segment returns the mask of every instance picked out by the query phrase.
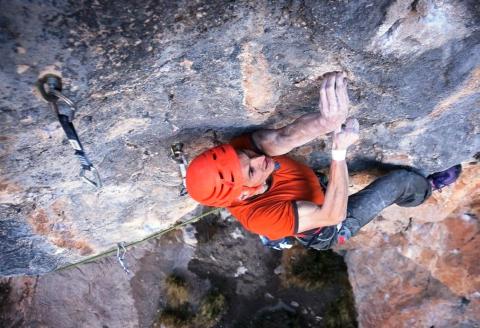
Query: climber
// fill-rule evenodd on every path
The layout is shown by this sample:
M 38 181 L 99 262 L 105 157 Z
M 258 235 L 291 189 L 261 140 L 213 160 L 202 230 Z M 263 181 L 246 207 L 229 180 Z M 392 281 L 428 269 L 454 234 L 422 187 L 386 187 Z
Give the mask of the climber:
M 282 242 L 285 237 L 294 236 L 305 246 L 320 250 L 327 249 L 337 244 L 341 244 L 354 235 L 386 207 L 394 203 L 400 206 L 411 207 L 421 204 L 429 197 L 432 191 L 454 182 L 460 173 L 460 166 L 456 166 L 445 171 L 436 173 L 426 178 L 417 173 L 405 169 L 394 171 L 378 179 L 359 192 L 348 197 L 348 171 L 346 161 L 346 150 L 359 139 L 359 124 L 357 120 L 347 117 L 349 104 L 346 75 L 340 72 L 325 74 L 320 87 L 319 110 L 302 116 L 290 124 L 278 129 L 265 129 L 235 138 L 228 143 L 209 149 L 195 158 L 187 168 L 186 183 L 188 192 L 192 198 L 204 205 L 227 208 L 247 230 L 265 237 L 268 242 Z M 332 144 L 332 158 L 328 185 L 324 191 L 313 169 L 286 156 L 289 151 L 331 132 Z

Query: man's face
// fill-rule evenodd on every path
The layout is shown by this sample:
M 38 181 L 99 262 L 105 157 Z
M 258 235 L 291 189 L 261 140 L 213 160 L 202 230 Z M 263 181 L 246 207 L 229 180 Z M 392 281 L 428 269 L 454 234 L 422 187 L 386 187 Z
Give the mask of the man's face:
M 244 181 L 244 185 L 248 187 L 256 187 L 262 185 L 272 173 L 275 168 L 275 163 L 273 159 L 264 155 L 260 155 L 250 150 L 242 149 L 244 150 L 236 150 L 240 161 L 241 170 L 243 175 Z

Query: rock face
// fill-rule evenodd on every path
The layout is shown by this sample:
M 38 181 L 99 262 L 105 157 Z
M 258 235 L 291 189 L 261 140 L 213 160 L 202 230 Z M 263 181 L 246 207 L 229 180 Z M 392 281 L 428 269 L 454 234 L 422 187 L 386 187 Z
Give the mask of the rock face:
M 2 3 L 0 23 L 2 47 L 1 148 L 2 177 L 1 186 L 2 265 L 0 275 L 45 273 L 67 262 L 103 251 L 118 242 L 136 240 L 165 227 L 195 207 L 193 201 L 178 196 L 180 181 L 178 166 L 167 157 L 172 140 L 184 141 L 191 157 L 217 139 L 226 140 L 230 136 L 254 125 L 280 125 L 316 108 L 319 79 L 326 71 L 347 70 L 351 80 L 352 115 L 359 118 L 363 130 L 361 141 L 351 154 L 352 166 L 361 166 L 362 160 L 373 159 L 416 166 L 426 172 L 440 169 L 472 158 L 478 150 L 480 55 L 479 7 L 475 1 L 386 1 L 373 3 L 362 1 L 322 4 L 315 2 L 238 3 L 228 4 L 147 1 L 136 7 L 128 1 L 84 2 L 15 1 Z M 32 89 L 36 78 L 47 71 L 63 76 L 64 93 L 79 104 L 75 124 L 89 156 L 101 173 L 105 185 L 99 192 L 82 183 L 77 176 L 78 165 L 54 115 Z M 328 156 L 317 142 L 309 162 L 315 166 L 328 164 Z
M 160 320 L 163 311 L 173 307 L 168 279 L 173 274 L 185 281 L 186 289 L 183 297 L 188 300 L 188 308 L 193 314 L 202 312 L 199 303 L 212 290 L 224 296 L 226 302 L 216 322 L 201 322 L 201 316 L 184 325 L 175 325 L 189 328 L 226 327 L 243 327 L 247 328 L 291 326 L 295 323 L 307 327 L 316 327 L 335 318 L 336 311 L 330 310 L 347 299 L 353 304 L 345 266 L 341 257 L 337 255 L 330 259 L 343 263 L 336 266 L 337 279 L 331 279 L 325 287 L 307 290 L 296 284 L 284 287 L 282 273 L 277 272 L 286 253 L 265 248 L 256 235 L 241 230 L 240 224 L 224 211 L 222 218 L 211 215 L 194 225 L 170 232 L 161 237 L 128 249 L 125 258 L 131 274 L 126 276 L 114 255 L 87 264 L 35 277 L 12 277 L 0 279 L 0 324 L 1 328 L 26 327 L 59 327 L 66 328 L 89 327 L 120 327 L 124 328 L 153 327 L 172 327 Z M 288 250 L 288 258 L 301 258 L 302 248 Z M 354 323 L 344 319 L 340 323 L 351 328 Z M 275 318 L 267 320 L 261 318 L 269 314 Z M 319 272 L 312 270 L 317 281 Z
M 208 146 L 258 126 L 279 126 L 290 122 L 301 114 L 316 110 L 320 78 L 324 73 L 335 70 L 346 70 L 350 79 L 351 114 L 359 119 L 362 129 L 361 142 L 348 154 L 352 169 L 364 169 L 370 160 L 414 166 L 426 173 L 479 157 L 480 87 L 480 6 L 477 1 L 402 0 L 321 2 L 315 1 L 237 2 L 143 1 L 140 6 L 127 1 L 16 1 L 0 3 L 1 78 L 0 121 L 0 275 L 43 274 L 66 264 L 107 250 L 118 242 L 137 240 L 166 227 L 196 207 L 194 201 L 179 195 L 181 180 L 178 167 L 168 156 L 172 141 L 183 141 L 190 158 Z M 468 262 L 473 256 L 456 236 L 466 229 L 458 217 L 451 217 L 434 226 L 428 246 L 419 238 L 430 225 L 453 212 L 442 209 L 413 223 L 397 249 L 385 249 L 385 258 L 375 266 L 381 271 L 403 253 L 403 266 L 447 286 L 449 295 L 472 295 L 474 282 L 467 283 L 473 269 Z M 82 183 L 77 175 L 79 166 L 54 115 L 34 90 L 35 80 L 47 71 L 62 76 L 65 94 L 78 103 L 78 111 L 74 123 L 89 156 L 102 176 L 104 187 L 97 191 Z M 323 139 L 294 153 L 316 167 L 328 165 L 329 156 Z M 400 210 L 388 225 L 380 222 L 374 227 L 387 236 L 397 236 L 408 223 Z M 355 267 L 362 258 L 355 249 L 348 257 L 352 276 L 356 275 Z M 457 248 L 470 254 L 460 260 L 444 255 Z M 450 276 L 443 273 L 446 266 L 461 267 Z M 439 296 L 438 308 L 452 305 Z M 364 317 L 365 325 L 378 319 Z M 355 285 L 360 301 L 362 287 Z M 440 242 L 448 238 L 450 249 Z M 432 254 L 440 254 L 438 260 L 432 260 Z
M 2 308 L 3 312 L 0 318 L 3 327 L 59 326 L 64 327 L 146 327 L 151 325 L 164 294 L 164 278 L 175 269 L 184 271 L 195 250 L 182 242 L 182 233 L 178 231 L 164 238 L 143 245 L 143 249 L 130 249 L 126 256 L 126 261 L 133 274 L 126 276 L 114 256 L 105 258 L 76 268 L 52 273 L 38 277 L 17 277 L 4 280 L 4 284 L 10 285 L 9 301 L 4 303 Z
M 455 185 L 441 193 L 435 193 L 426 203 L 414 208 L 401 208 L 395 205 L 386 210 L 376 219 L 347 244 L 346 262 L 356 301 L 360 325 L 364 327 L 476 327 L 480 322 L 480 264 L 478 260 L 478 254 L 480 246 L 480 165 L 465 165 L 463 175 Z M 353 178 L 360 185 L 369 179 L 365 176 Z

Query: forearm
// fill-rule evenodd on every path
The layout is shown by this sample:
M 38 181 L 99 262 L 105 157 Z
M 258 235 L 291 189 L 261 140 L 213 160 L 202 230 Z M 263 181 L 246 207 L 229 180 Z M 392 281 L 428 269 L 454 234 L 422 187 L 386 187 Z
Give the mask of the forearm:
M 336 130 L 345 122 L 347 116 L 349 103 L 345 78 L 345 74 L 341 72 L 333 72 L 325 75 L 320 88 L 319 111 L 303 115 L 292 123 L 282 128 L 257 131 L 252 136 L 255 143 L 265 155 L 276 156 L 284 154 L 295 148 L 305 144 L 320 136 Z
M 312 202 L 306 201 L 297 201 L 297 207 L 299 220 L 298 225 L 298 233 L 321 227 L 335 225 L 341 222 L 345 219 L 346 215 L 348 195 L 348 173 L 346 163 L 345 161 L 332 161 L 330 168 L 330 179 L 325 196 L 324 203 L 320 206 Z
M 333 126 L 331 123 L 329 124 L 323 119 L 321 113 L 310 113 L 304 115 L 297 119 L 292 123 L 280 129 L 280 132 L 283 136 L 290 144 L 293 148 L 297 147 L 309 142 L 318 137 L 326 134 L 333 131 Z
M 253 137 L 257 144 L 261 146 L 265 153 L 271 156 L 281 155 L 287 153 L 295 148 L 303 145 L 313 140 L 317 137 L 333 131 L 332 124 L 331 122 L 327 122 L 322 118 L 321 113 L 310 113 L 302 116 L 294 121 L 294 122 L 276 130 L 261 130 L 254 133 Z
M 348 196 L 348 169 L 345 160 L 340 161 L 332 160 L 330 168 L 330 172 L 329 183 L 325 195 L 324 203 L 322 206 L 322 210 L 328 213 L 330 224 L 337 224 L 343 221 L 346 216 Z

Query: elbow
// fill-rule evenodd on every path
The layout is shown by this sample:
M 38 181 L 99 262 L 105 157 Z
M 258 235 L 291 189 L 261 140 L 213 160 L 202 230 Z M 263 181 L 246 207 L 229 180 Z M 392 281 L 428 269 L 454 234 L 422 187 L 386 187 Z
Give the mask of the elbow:
M 336 217 L 336 223 L 334 224 L 338 224 L 342 222 L 346 219 L 347 213 L 346 209 L 343 209 Z
M 346 216 L 344 215 L 340 216 L 339 215 L 336 219 L 335 221 L 334 219 L 333 225 L 336 225 L 343 222 L 344 221 Z
M 336 225 L 342 222 L 343 222 L 346 217 L 346 211 L 333 211 L 329 214 L 328 219 L 329 225 Z
M 347 213 L 347 209 L 348 195 L 345 194 L 338 197 L 334 197 L 331 201 L 325 201 L 323 208 L 328 219 L 330 225 L 336 225 L 344 221 L 346 217 Z M 327 192 L 328 194 L 328 189 Z
M 344 218 L 345 217 L 335 217 L 333 218 L 329 218 L 328 222 L 326 222 L 325 226 L 333 226 L 338 224 L 342 222 L 343 222 Z

